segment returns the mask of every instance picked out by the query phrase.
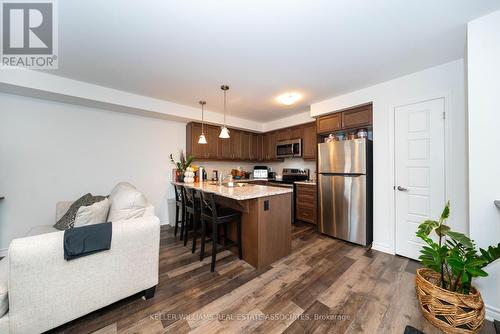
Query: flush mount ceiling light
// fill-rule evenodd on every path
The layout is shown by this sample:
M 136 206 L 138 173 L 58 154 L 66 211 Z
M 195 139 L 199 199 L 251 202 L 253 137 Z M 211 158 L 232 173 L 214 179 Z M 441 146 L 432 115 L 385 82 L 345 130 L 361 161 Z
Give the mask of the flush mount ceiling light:
M 280 95 L 276 98 L 278 102 L 284 105 L 291 105 L 298 101 L 302 98 L 302 94 L 295 92 L 288 92 L 281 95 Z
M 219 135 L 219 138 L 227 139 L 230 138 L 229 131 L 226 126 L 226 93 L 229 88 L 230 87 L 226 85 L 222 85 L 221 88 L 223 90 L 224 94 L 224 123 L 222 127 L 221 126 L 221 131 Z
M 200 106 L 201 104 L 202 114 L 202 125 L 201 134 L 199 137 L 198 144 L 207 144 L 207 142 L 204 133 L 204 106 L 206 103 L 206 101 L 199 101 Z

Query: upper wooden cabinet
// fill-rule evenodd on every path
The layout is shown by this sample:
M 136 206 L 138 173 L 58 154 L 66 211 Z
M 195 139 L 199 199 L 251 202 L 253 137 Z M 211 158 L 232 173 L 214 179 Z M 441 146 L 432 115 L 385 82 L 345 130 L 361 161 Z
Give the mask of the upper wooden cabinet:
M 317 155 L 317 144 L 316 123 L 314 122 L 306 124 L 302 126 L 302 151 L 303 159 L 308 160 L 315 160 Z
M 278 136 L 278 132 L 269 132 L 264 134 L 263 143 L 263 149 L 262 160 L 267 161 L 272 161 L 277 159 L 276 156 L 276 144 Z
M 223 160 L 232 160 L 233 158 L 233 134 L 231 129 L 230 132 L 230 138 L 218 138 L 218 159 Z
M 252 161 L 278 161 L 276 154 L 276 143 L 281 140 L 285 140 L 302 138 L 303 148 L 303 159 L 312 160 L 316 159 L 316 122 L 309 123 L 288 128 L 269 132 L 262 134 L 248 132 L 234 129 L 230 129 L 230 138 L 226 139 L 219 138 L 220 127 L 210 125 L 204 125 L 204 132 L 207 140 L 207 144 L 198 144 L 198 140 L 201 133 L 201 124 L 193 122 L 187 124 L 186 131 L 186 156 L 194 155 L 196 160 L 221 160 Z
M 340 130 L 346 130 L 372 126 L 373 121 L 372 116 L 372 105 L 370 104 L 328 115 L 322 116 L 317 119 L 317 133 L 323 134 Z
M 218 137 L 220 130 L 220 128 L 215 126 L 205 126 L 205 130 L 204 130 L 207 143 L 205 149 L 205 158 L 208 159 L 218 159 L 219 154 L 218 153 L 219 149 L 218 141 Z
M 334 131 L 339 130 L 342 128 L 342 115 L 341 113 L 338 113 L 334 114 L 321 117 L 317 119 L 317 131 L 318 133 L 322 133 Z
M 372 104 L 360 107 L 349 110 L 342 112 L 342 127 L 345 129 L 353 128 L 363 126 L 368 126 L 372 125 Z
M 236 160 L 241 160 L 242 154 L 242 133 L 239 131 L 235 130 L 231 130 L 230 135 L 232 156 L 231 159 Z
M 186 150 L 187 156 L 192 155 L 198 158 L 205 158 L 205 145 L 198 144 L 199 135 L 200 137 L 202 130 L 201 124 L 195 123 L 188 123 L 186 130 Z
M 251 134 L 250 155 L 250 160 L 254 161 L 258 161 L 262 160 L 263 142 L 262 144 L 263 139 L 263 135 L 259 134 Z
M 240 150 L 240 155 L 236 157 L 236 159 L 241 160 L 250 160 L 251 154 L 252 134 L 247 132 L 241 132 L 240 145 L 241 149 Z
M 277 142 L 280 141 L 289 140 L 291 137 L 291 131 L 290 127 L 285 129 L 278 130 L 275 132 L 276 136 L 276 140 Z
M 290 130 L 290 139 L 294 139 L 303 138 L 303 128 L 312 123 L 310 123 L 307 124 L 293 127 Z M 316 128 L 315 123 L 313 123 L 311 124 L 314 124 L 314 128 Z

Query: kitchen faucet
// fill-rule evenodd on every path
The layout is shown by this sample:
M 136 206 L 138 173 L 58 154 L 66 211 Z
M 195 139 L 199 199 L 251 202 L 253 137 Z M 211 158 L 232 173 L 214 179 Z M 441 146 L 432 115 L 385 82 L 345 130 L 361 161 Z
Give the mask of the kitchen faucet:
M 229 178 L 229 182 L 230 182 L 234 181 L 232 179 L 232 175 L 230 174 L 226 176 L 221 172 L 219 179 L 219 185 L 222 185 L 227 178 Z

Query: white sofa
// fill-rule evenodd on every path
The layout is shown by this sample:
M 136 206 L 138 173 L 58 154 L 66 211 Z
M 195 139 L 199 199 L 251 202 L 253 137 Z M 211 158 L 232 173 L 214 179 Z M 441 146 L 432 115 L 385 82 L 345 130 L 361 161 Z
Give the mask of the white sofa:
M 8 289 L 8 312 L 0 318 L 0 334 L 13 333 L 38 333 L 51 329 L 134 294 L 144 292 L 147 297 L 151 297 L 158 282 L 160 223 L 155 215 L 153 206 L 148 205 L 142 217 L 113 222 L 111 249 L 70 261 L 64 260 L 63 239 L 64 232 L 55 229 L 51 226 L 39 226 L 31 229 L 26 237 L 15 239 L 10 243 L 8 256 L 0 261 L 0 280 L 7 279 Z M 57 220 L 64 214 L 71 202 L 62 202 L 57 205 Z M 2 285 L 0 281 L 0 292 Z

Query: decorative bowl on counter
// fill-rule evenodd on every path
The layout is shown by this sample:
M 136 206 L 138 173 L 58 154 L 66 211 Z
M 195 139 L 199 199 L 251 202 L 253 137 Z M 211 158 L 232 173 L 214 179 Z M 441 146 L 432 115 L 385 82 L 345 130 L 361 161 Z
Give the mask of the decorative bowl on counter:
M 192 167 L 188 167 L 184 173 L 184 182 L 187 183 L 194 183 L 194 178 L 195 174 L 194 173 L 194 169 Z

